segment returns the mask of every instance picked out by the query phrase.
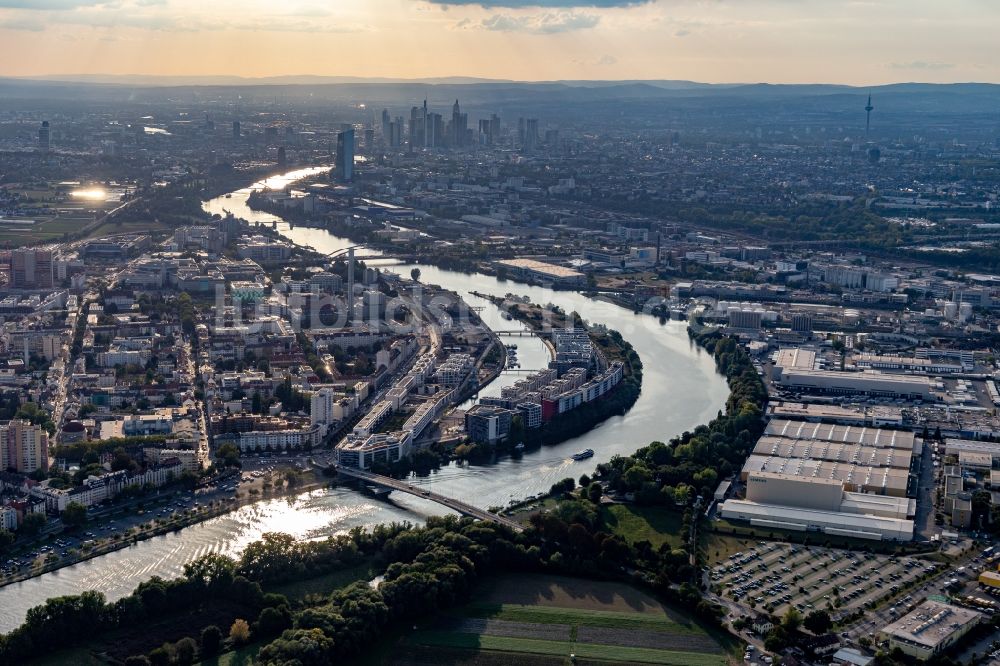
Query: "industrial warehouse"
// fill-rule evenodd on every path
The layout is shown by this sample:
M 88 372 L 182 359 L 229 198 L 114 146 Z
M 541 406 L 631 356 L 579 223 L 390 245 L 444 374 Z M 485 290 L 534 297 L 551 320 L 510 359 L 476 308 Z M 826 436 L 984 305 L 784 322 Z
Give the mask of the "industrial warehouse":
M 816 352 L 804 349 L 782 349 L 777 353 L 772 373 L 772 379 L 783 387 L 795 390 L 823 394 L 839 394 L 864 395 L 933 402 L 937 399 L 933 392 L 941 387 L 930 377 L 908 374 L 890 374 L 872 370 L 848 372 L 818 368 Z M 865 356 L 866 361 L 857 367 L 900 367 L 901 361 L 880 365 L 871 360 L 876 357 Z
M 984 619 L 983 613 L 934 600 L 927 600 L 915 609 L 884 628 L 880 632 L 886 639 L 890 650 L 899 649 L 905 654 L 918 659 L 925 660 L 944 651 L 959 640 Z
M 746 484 L 746 498 L 726 500 L 718 509 L 724 519 L 747 521 L 752 525 L 797 531 L 817 531 L 827 534 L 875 540 L 910 541 L 913 537 L 916 501 L 907 497 L 911 463 L 920 446 L 913 433 L 865 426 L 847 426 L 774 419 L 769 424 L 744 466 L 739 478 Z

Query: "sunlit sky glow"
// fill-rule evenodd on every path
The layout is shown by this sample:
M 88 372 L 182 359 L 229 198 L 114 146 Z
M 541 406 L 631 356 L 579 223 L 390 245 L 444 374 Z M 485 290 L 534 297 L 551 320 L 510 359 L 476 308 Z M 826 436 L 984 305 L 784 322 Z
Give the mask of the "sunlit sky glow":
M 232 75 L 251 77 L 310 74 L 314 75 L 401 77 L 470 76 L 524 80 L 587 79 L 687 79 L 711 82 L 825 82 L 863 85 L 899 81 L 1000 81 L 997 36 L 1000 32 L 1000 2 L 989 0 L 490 0 L 484 4 L 461 0 L 0 0 L 0 75 L 23 76 L 66 74 Z

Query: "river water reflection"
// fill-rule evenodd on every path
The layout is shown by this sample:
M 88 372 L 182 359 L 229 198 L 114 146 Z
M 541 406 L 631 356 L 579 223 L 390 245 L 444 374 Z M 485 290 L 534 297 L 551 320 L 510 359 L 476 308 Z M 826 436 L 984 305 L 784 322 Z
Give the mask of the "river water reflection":
M 713 359 L 689 343 L 684 322 L 661 323 L 648 315 L 638 315 L 607 302 L 592 300 L 574 292 L 553 291 L 478 274 L 467 274 L 421 265 L 421 282 L 438 284 L 460 293 L 473 306 L 483 306 L 482 317 L 494 330 L 518 328 L 518 323 L 507 320 L 486 300 L 471 296 L 470 291 L 500 295 L 510 292 L 529 297 L 533 302 L 558 305 L 568 312 L 576 310 L 588 321 L 617 329 L 634 347 L 644 363 L 644 381 L 641 396 L 627 415 L 611 418 L 587 434 L 563 443 L 482 466 L 450 465 L 413 483 L 485 508 L 546 491 L 555 482 L 568 476 L 576 478 L 617 454 L 625 455 L 653 440 L 664 440 L 711 419 L 723 407 L 728 391 L 724 379 L 715 372 Z M 162 537 L 144 541 L 118 552 L 0 589 L 0 633 L 18 626 L 28 609 L 50 597 L 97 589 L 113 600 L 130 593 L 138 583 L 155 575 L 167 578 L 180 575 L 184 563 L 212 551 L 238 556 L 244 546 L 268 531 L 283 531 L 302 539 L 319 538 L 353 528 L 391 521 L 420 522 L 430 515 L 444 515 L 448 510 L 422 499 L 395 494 L 388 501 L 374 500 L 344 488 L 310 492 L 296 497 L 264 500 L 231 513 Z M 276 225 L 279 232 L 298 243 L 331 253 L 353 244 L 324 230 L 291 226 L 271 214 L 253 212 L 245 206 L 251 187 L 205 202 L 205 211 L 222 214 L 226 211 L 251 221 Z M 522 368 L 542 368 L 549 358 L 543 343 L 534 338 L 513 338 Z M 281 189 L 296 180 L 323 171 L 317 168 L 295 171 L 254 186 Z M 516 381 L 520 375 L 504 374 L 482 394 L 496 395 L 502 386 Z M 594 448 L 594 458 L 574 463 L 569 455 L 584 448 Z M 411 265 L 386 266 L 409 277 Z

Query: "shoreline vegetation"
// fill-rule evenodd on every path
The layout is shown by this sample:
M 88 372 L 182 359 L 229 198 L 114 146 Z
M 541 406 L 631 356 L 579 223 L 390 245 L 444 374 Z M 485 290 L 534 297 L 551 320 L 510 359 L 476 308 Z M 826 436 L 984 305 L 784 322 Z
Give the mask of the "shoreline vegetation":
M 376 228 L 364 229 L 334 220 L 318 220 L 296 208 L 287 209 L 271 203 L 263 193 L 253 192 L 248 198 L 246 204 L 251 210 L 263 212 L 279 216 L 291 225 L 322 229 L 356 243 L 362 243 L 374 250 L 383 251 L 397 255 L 400 250 L 391 243 L 381 238 L 375 233 Z M 481 266 L 481 262 L 491 258 L 512 258 L 496 254 L 496 248 L 491 248 L 492 255 L 488 257 L 485 253 L 481 256 L 461 257 L 441 254 L 439 248 L 432 248 L 428 243 L 425 247 L 419 247 L 405 255 L 415 263 L 434 266 L 443 269 L 461 272 L 469 274 L 477 272 L 490 273 Z
M 522 452 L 560 443 L 583 435 L 598 427 L 609 418 L 624 415 L 637 401 L 641 391 L 642 375 L 642 361 L 631 345 L 616 330 L 605 330 L 590 334 L 595 347 L 610 361 L 621 360 L 624 365 L 624 375 L 621 383 L 605 396 L 589 404 L 589 408 L 572 410 L 535 429 L 525 429 L 516 418 L 509 437 L 493 445 L 471 443 L 454 446 L 430 445 L 392 464 L 373 466 L 372 471 L 394 477 L 402 477 L 412 472 L 427 474 L 441 465 L 456 461 L 467 461 L 475 464 L 489 463 L 504 455 L 520 456 Z M 564 314 L 560 311 L 544 310 L 539 306 L 521 304 L 509 310 L 512 317 L 527 324 L 537 336 L 541 334 L 544 322 L 560 327 L 582 325 L 582 320 L 577 313 Z M 477 294 L 501 305 L 506 311 L 505 298 Z M 524 445 L 522 451 L 516 448 L 519 443 Z
M 91 652 L 131 664 L 190 662 L 251 644 L 262 644 L 257 658 L 262 665 L 294 663 L 310 666 L 358 656 L 371 647 L 388 627 L 420 620 L 467 601 L 482 574 L 541 572 L 629 583 L 691 612 L 728 651 L 734 652 L 736 641 L 723 630 L 724 609 L 702 598 L 689 551 L 697 550 L 689 540 L 681 550 L 666 544 L 655 550 L 648 541 L 631 542 L 604 523 L 600 498 L 610 489 L 638 491 L 635 499 L 684 510 L 686 528 L 692 509 L 677 499 L 693 500 L 693 494 L 667 483 L 681 478 L 706 487 L 712 484 L 697 461 L 739 457 L 749 434 L 743 427 L 760 421 L 764 390 L 744 349 L 718 332 L 690 333 L 697 343 L 713 354 L 731 389 L 725 415 L 671 440 L 670 446 L 658 442 L 599 466 L 596 476 L 578 494 L 567 489 L 551 511 L 531 515 L 529 529 L 519 535 L 502 526 L 452 517 L 428 519 L 426 526 L 380 525 L 320 541 L 298 543 L 289 535 L 269 534 L 249 545 L 238 560 L 211 554 L 185 565 L 183 577 L 169 581 L 156 577 L 139 585 L 133 594 L 111 604 L 98 591 L 56 598 L 30 610 L 23 626 L 0 638 L 0 662 L 19 663 L 51 653 L 56 647 L 47 637 L 61 635 L 60 649 L 86 646 Z M 360 562 L 382 576 L 377 587 L 359 581 L 328 594 L 295 599 L 264 590 L 356 568 Z M 654 482 L 651 467 L 667 474 Z
M 723 608 L 702 598 L 697 583 L 697 531 L 689 529 L 696 490 L 709 494 L 721 473 L 731 473 L 745 458 L 760 427 L 766 392 L 745 350 L 721 332 L 689 329 L 691 338 L 712 355 L 731 387 L 724 414 L 665 443 L 656 442 L 599 466 L 594 478 L 575 494 L 573 479 L 553 511 L 532 514 L 529 529 L 519 535 L 502 526 L 455 518 L 429 518 L 425 526 L 378 525 L 321 541 L 299 543 L 286 534 L 269 534 L 248 546 L 238 561 L 221 555 L 207 555 L 184 566 L 184 576 L 169 582 L 157 577 L 140 584 L 133 594 L 109 605 L 99 591 L 54 598 L 30 610 L 22 627 L 0 637 L 0 662 L 19 663 L 51 653 L 57 647 L 48 637 L 60 635 L 59 649 L 98 644 L 102 654 L 133 664 L 202 660 L 249 643 L 264 644 L 257 656 L 261 664 L 322 664 L 360 654 L 391 624 L 423 617 L 466 600 L 481 573 L 540 571 L 630 582 L 690 611 L 715 629 L 714 634 L 732 651 L 736 642 L 722 630 Z M 602 518 L 600 500 L 611 489 L 634 494 L 636 503 L 660 504 L 684 513 L 681 550 L 666 544 L 655 550 L 647 540 L 634 543 L 608 529 Z M 283 595 L 263 592 L 267 586 L 291 583 L 356 567 L 360 561 L 384 572 L 377 588 L 361 581 L 329 594 L 290 600 Z M 625 355 L 639 356 L 617 335 Z M 214 620 L 197 632 L 198 621 Z M 168 622 L 180 614 L 184 622 Z
M 524 431 L 522 439 L 526 450 L 559 443 L 586 433 L 613 416 L 623 414 L 634 405 L 641 389 L 642 369 L 641 361 L 630 345 L 614 330 L 595 337 L 595 342 L 611 360 L 620 359 L 625 362 L 625 378 L 612 394 L 597 403 L 599 410 L 576 410 L 548 427 L 533 431 Z M 331 485 L 353 485 L 355 481 L 348 479 L 334 479 L 333 470 L 319 470 L 327 477 L 304 486 L 273 490 L 268 496 L 249 496 L 230 503 L 214 505 L 197 513 L 186 514 L 168 522 L 151 519 L 149 526 L 70 557 L 48 562 L 36 569 L 0 579 L 0 587 L 34 578 L 120 550 L 142 541 L 198 524 L 268 498 L 297 494 Z M 487 463 L 501 455 L 520 455 L 512 439 L 497 446 L 428 447 L 391 466 L 379 467 L 378 472 L 393 476 L 404 476 L 409 473 L 428 474 L 443 464 L 466 460 L 476 463 Z M 549 314 L 564 327 L 565 321 L 560 313 Z M 252 182 L 275 174 L 259 172 Z M 237 188 L 249 186 L 241 181 L 228 183 Z M 114 440 L 101 449 L 121 445 Z M 484 385 L 496 379 L 494 375 Z
M 621 360 L 624 366 L 623 378 L 619 385 L 600 399 L 588 404 L 588 409 L 574 409 L 535 430 L 522 430 L 517 437 L 512 436 L 496 449 L 501 452 L 511 452 L 518 441 L 524 442 L 525 450 L 555 444 L 580 436 L 594 429 L 611 417 L 623 415 L 635 404 L 641 392 L 643 369 L 642 361 L 630 343 L 624 339 L 619 332 L 609 329 L 588 330 L 592 342 L 597 350 L 610 362 Z M 484 294 L 474 294 L 490 301 L 517 321 L 526 325 L 531 331 L 549 344 L 546 331 L 586 328 L 582 317 L 576 312 L 566 313 L 557 307 L 549 308 L 506 297 L 491 296 Z
M 216 499 L 201 507 L 179 511 L 170 517 L 156 516 L 153 512 L 157 506 L 168 505 L 172 495 L 165 495 L 161 498 L 150 497 L 148 503 L 149 519 L 119 536 L 104 537 L 96 544 L 51 562 L 46 562 L 31 570 L 0 578 L 0 588 L 22 582 L 128 548 L 140 542 L 182 530 L 234 512 L 244 507 L 261 502 L 288 496 L 297 496 L 336 485 L 317 468 L 315 480 L 278 486 L 267 486 L 261 491 L 254 489 L 241 496 L 230 500 Z M 59 534 L 74 536 L 86 531 L 85 525 L 65 529 Z

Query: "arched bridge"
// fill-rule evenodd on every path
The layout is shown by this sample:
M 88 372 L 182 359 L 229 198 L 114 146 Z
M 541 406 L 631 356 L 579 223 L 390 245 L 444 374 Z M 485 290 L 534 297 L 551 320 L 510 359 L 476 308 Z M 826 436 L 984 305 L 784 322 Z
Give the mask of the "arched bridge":
M 451 509 L 465 516 L 506 526 L 516 532 L 521 532 L 525 529 L 521 524 L 515 521 L 478 508 L 446 496 L 408 484 L 403 481 L 357 469 L 336 465 L 336 471 L 340 474 L 409 494 L 421 498 L 429 500 Z

